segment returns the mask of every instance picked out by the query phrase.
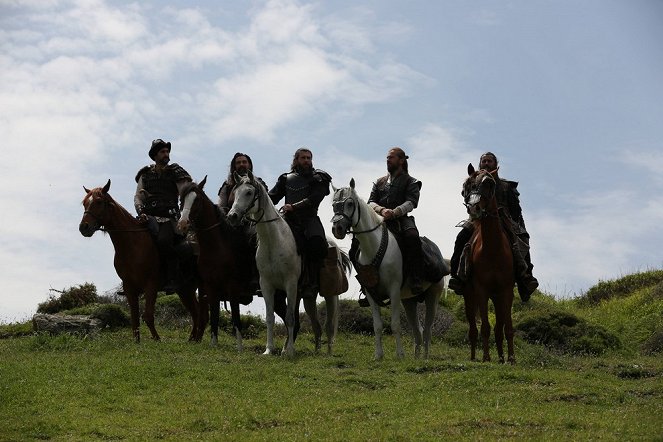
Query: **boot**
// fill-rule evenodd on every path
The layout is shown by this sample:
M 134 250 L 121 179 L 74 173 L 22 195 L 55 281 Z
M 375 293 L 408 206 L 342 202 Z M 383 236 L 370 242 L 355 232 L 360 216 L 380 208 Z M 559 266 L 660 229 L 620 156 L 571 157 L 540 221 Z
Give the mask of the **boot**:
M 457 275 L 452 275 L 450 279 L 448 284 L 448 288 L 454 291 L 454 293 L 455 293 L 460 296 L 464 296 L 464 282 L 457 277 Z
M 423 280 L 422 276 L 423 266 L 423 255 L 421 241 L 418 235 L 414 235 L 404 238 L 405 253 L 404 254 L 407 262 L 406 264 L 410 279 L 410 288 L 413 295 L 417 296 L 423 292 Z
M 181 279 L 180 272 L 179 263 L 178 258 L 172 257 L 168 259 L 166 268 L 167 270 L 166 278 L 166 282 L 164 286 L 164 290 L 167 295 L 170 295 L 174 293 L 178 290 Z
M 528 274 L 521 277 L 517 282 L 518 292 L 523 303 L 527 302 L 530 298 L 532 293 L 538 288 L 539 284 L 538 280 L 532 275 Z

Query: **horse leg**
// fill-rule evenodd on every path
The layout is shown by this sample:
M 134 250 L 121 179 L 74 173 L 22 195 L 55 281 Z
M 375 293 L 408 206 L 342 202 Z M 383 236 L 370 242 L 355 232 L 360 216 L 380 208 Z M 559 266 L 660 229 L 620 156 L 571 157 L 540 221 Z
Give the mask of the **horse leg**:
M 220 316 L 220 298 L 217 293 L 210 290 L 209 302 L 210 322 L 210 347 L 218 347 L 218 332 Z
M 198 304 L 198 329 L 196 339 L 197 343 L 198 342 L 202 341 L 204 334 L 205 329 L 209 322 L 209 301 L 207 295 L 205 295 L 202 288 L 199 288 Z
M 295 330 L 296 320 L 295 316 L 298 315 L 298 309 L 299 303 L 297 297 L 297 281 L 296 279 L 287 284 L 287 305 L 285 322 L 288 333 L 288 337 L 285 348 L 285 356 L 292 358 L 295 354 L 295 348 L 294 344 L 295 336 Z
M 384 355 L 383 351 L 382 336 L 383 324 L 381 316 L 380 308 L 376 302 L 373 299 L 369 293 L 367 297 L 372 310 L 373 323 L 375 339 L 375 354 L 374 356 L 375 360 L 382 360 Z
M 483 362 L 487 362 L 491 361 L 489 349 L 490 325 L 488 315 L 488 309 L 487 298 L 485 295 L 479 297 L 479 308 L 481 319 L 481 333 L 482 339 L 483 359 L 482 357 Z
M 326 313 L 327 313 L 325 326 L 327 339 L 327 351 L 330 356 L 332 352 L 338 327 L 338 314 L 339 302 L 337 296 L 329 296 L 325 297 Z
M 125 287 L 125 296 L 126 296 L 130 311 L 131 325 L 133 336 L 136 343 L 140 343 L 140 322 L 139 315 L 140 317 L 138 298 L 138 294 L 137 290 L 133 289 L 129 289 Z
M 402 302 L 410 328 L 411 328 L 415 343 L 415 358 L 419 358 L 421 353 L 422 339 L 422 329 L 417 313 L 417 303 L 416 299 L 404 299 Z
M 435 284 L 430 286 L 427 290 L 425 298 L 426 313 L 425 318 L 423 335 L 424 349 L 424 358 L 428 360 L 430 347 L 432 337 L 432 329 L 436 316 L 441 294 L 441 287 L 437 284 Z
M 156 289 L 146 289 L 145 294 L 145 309 L 143 315 L 143 319 L 150 330 L 152 339 L 156 341 L 160 341 L 160 336 L 159 336 L 155 327 L 154 320 L 154 315 L 156 299 Z
M 192 327 L 189 338 L 189 342 L 193 342 L 197 340 L 199 324 L 198 310 L 197 301 L 195 297 L 195 287 L 188 286 L 181 292 L 183 293 L 178 293 L 180 300 L 190 314 L 192 322 Z
M 474 293 L 467 288 L 464 296 L 464 300 L 466 317 L 468 322 L 469 330 L 468 335 L 470 343 L 471 351 L 471 361 L 476 361 L 476 348 L 477 344 L 478 332 L 476 324 L 476 305 L 473 299 Z
M 267 337 L 266 348 L 263 354 L 266 355 L 270 355 L 274 353 L 273 332 L 275 319 L 274 316 L 275 303 L 274 301 L 275 295 L 274 290 L 271 286 L 268 290 L 261 285 L 261 290 L 262 292 L 266 310 L 266 315 Z
M 503 347 L 504 335 L 504 306 L 502 300 L 497 302 L 494 298 L 493 303 L 495 307 L 495 314 L 496 320 L 494 329 L 496 346 L 498 354 L 499 362 L 503 363 L 505 362 L 504 357 Z
M 321 347 L 321 340 L 322 330 L 317 313 L 317 306 L 315 298 L 303 298 L 304 308 L 311 322 L 312 327 L 314 334 L 315 352 L 318 353 Z
M 399 293 L 400 289 L 399 287 L 395 295 L 390 295 L 391 301 L 391 323 L 392 333 L 395 337 L 396 349 L 396 357 L 400 359 L 404 358 L 404 352 L 402 344 L 401 334 L 400 319 L 400 297 Z
M 242 331 L 240 311 L 239 302 L 235 301 L 230 301 L 231 309 L 231 316 L 233 327 L 235 333 L 237 344 L 237 348 L 238 352 L 243 351 L 243 344 Z

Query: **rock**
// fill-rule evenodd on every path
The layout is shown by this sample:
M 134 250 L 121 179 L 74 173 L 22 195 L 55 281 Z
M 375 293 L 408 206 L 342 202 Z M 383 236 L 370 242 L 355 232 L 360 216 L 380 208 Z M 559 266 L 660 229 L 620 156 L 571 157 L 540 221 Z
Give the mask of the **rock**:
M 83 315 L 35 314 L 32 319 L 34 330 L 38 332 L 47 332 L 53 335 L 64 333 L 70 333 L 87 335 L 88 334 L 94 334 L 102 328 L 102 322 L 98 319 Z

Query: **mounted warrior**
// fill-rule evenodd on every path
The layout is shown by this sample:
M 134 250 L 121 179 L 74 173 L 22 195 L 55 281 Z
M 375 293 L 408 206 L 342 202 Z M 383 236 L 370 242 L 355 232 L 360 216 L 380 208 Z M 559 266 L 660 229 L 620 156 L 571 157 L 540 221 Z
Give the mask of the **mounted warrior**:
M 184 185 L 192 181 L 191 176 L 182 167 L 175 163 L 170 164 L 171 143 L 156 138 L 152 143 L 148 155 L 156 164 L 146 166 L 139 170 L 135 178 L 137 185 L 134 201 L 135 208 L 140 222 L 146 224 L 156 240 L 163 269 L 166 275 L 166 283 L 163 289 L 169 294 L 174 294 L 181 279 L 181 275 L 176 247 L 176 243 L 183 240 L 177 229 L 176 224 L 179 217 L 178 202 L 179 194 Z

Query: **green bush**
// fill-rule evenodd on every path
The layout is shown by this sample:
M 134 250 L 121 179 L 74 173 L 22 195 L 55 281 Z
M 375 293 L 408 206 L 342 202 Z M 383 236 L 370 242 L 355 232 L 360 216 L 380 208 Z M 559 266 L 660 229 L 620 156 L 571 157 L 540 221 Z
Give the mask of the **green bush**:
M 10 338 L 30 335 L 34 332 L 32 321 L 26 321 L 28 322 L 18 323 L 4 324 L 0 325 L 0 339 Z
M 643 354 L 652 355 L 660 353 L 663 351 L 663 329 L 660 329 L 655 332 L 643 343 L 642 350 Z
M 103 327 L 115 328 L 122 327 L 126 327 L 130 325 L 130 318 L 125 308 L 115 304 L 100 304 L 94 308 L 91 314 L 92 317 L 98 319 L 102 322 Z
M 52 314 L 97 302 L 98 298 L 96 286 L 90 283 L 85 283 L 75 287 L 71 287 L 61 292 L 60 296 L 50 296 L 48 300 L 38 305 L 37 313 L 41 313 Z
M 187 327 L 190 322 L 190 315 L 181 301 L 178 295 L 174 294 L 170 295 L 165 295 L 157 297 L 155 307 L 155 321 L 160 324 L 173 328 Z
M 242 329 L 242 337 L 245 338 L 252 339 L 259 338 L 261 333 L 266 329 L 266 324 L 262 317 L 255 315 L 240 315 L 240 321 Z M 221 311 L 219 319 L 219 328 L 229 334 L 234 336 L 234 330 L 232 324 L 232 320 L 231 313 L 227 311 Z
M 593 354 L 601 354 L 610 349 L 619 348 L 621 344 L 618 337 L 602 327 L 590 323 L 568 312 L 554 311 L 550 312 L 538 312 L 524 318 L 514 327 L 522 333 L 525 341 L 535 344 L 542 344 L 548 347 L 556 349 L 566 353 Z
M 373 327 L 372 308 L 360 306 L 356 300 L 349 300 L 341 299 L 339 302 L 339 319 L 338 328 L 339 332 L 353 333 L 369 335 L 373 334 Z M 389 310 L 388 308 L 382 308 L 381 313 L 385 333 L 391 333 Z
M 579 300 L 581 304 L 590 304 L 594 305 L 604 300 L 616 297 L 622 297 L 630 294 L 635 291 L 658 284 L 663 282 L 663 270 L 652 270 L 649 271 L 631 274 L 615 280 L 605 281 L 601 281 L 596 285 L 590 288 Z

